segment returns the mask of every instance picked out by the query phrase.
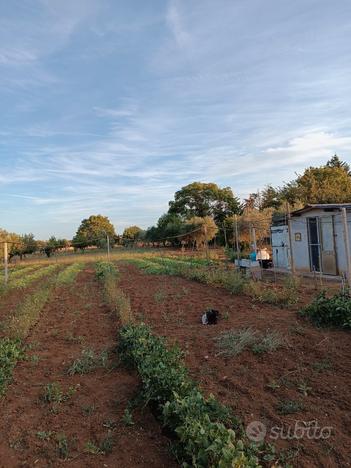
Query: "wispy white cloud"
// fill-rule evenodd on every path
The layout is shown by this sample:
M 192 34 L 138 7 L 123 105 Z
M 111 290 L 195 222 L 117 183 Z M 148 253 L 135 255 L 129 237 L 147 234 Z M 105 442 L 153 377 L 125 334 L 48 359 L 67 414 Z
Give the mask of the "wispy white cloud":
M 18 14 L 4 14 L 0 20 L 0 96 L 3 108 L 0 147 L 1 168 L 0 185 L 2 213 L 9 213 L 8 206 L 15 207 L 24 230 L 33 224 L 30 216 L 39 223 L 34 232 L 44 236 L 49 234 L 47 226 L 59 235 L 70 236 L 82 217 L 97 211 L 109 215 L 119 228 L 130 223 L 149 226 L 167 209 L 168 201 L 179 187 L 195 180 L 211 181 L 230 186 L 242 197 L 268 183 L 280 184 L 310 164 L 321 164 L 336 152 L 347 159 L 351 149 L 349 79 L 351 68 L 348 58 L 351 32 L 348 16 L 351 10 L 346 0 L 332 7 L 325 2 L 316 9 L 302 0 L 283 6 L 270 1 L 263 7 L 261 1 L 235 2 L 227 0 L 192 2 L 177 0 L 157 4 L 139 3 L 137 14 L 129 3 L 86 0 L 45 0 L 37 2 L 28 0 L 25 7 L 18 1 Z M 326 36 L 326 24 L 332 20 L 335 26 Z M 5 218 L 10 230 L 13 219 L 7 214 Z

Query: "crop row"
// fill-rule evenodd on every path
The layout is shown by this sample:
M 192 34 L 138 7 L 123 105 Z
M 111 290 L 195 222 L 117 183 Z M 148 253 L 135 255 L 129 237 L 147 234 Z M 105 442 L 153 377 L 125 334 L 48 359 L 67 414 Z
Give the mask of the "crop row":
M 76 276 L 81 269 L 81 265 L 74 264 L 64 269 L 56 278 L 49 275 L 57 269 L 56 264 L 42 269 L 35 273 L 41 273 L 40 275 L 36 275 L 34 279 L 38 279 L 46 275 L 45 281 L 33 292 L 27 296 L 1 324 L 1 332 L 5 337 L 0 339 L 0 396 L 4 394 L 7 385 L 11 380 L 13 370 L 18 360 L 23 359 L 25 347 L 23 340 L 27 337 L 30 330 L 37 321 L 55 286 L 65 285 L 73 282 Z M 25 283 L 21 282 L 21 287 L 23 287 L 33 280 L 33 275 L 30 275 L 31 281 Z
M 104 300 L 112 312 L 116 313 L 120 319 L 122 323 L 129 323 L 132 319 L 132 313 L 129 299 L 119 287 L 118 283 L 119 277 L 119 271 L 113 263 L 101 261 L 96 263 L 95 269 L 97 278 L 98 278 L 102 285 L 103 289 Z
M 276 287 L 259 282 L 255 282 L 242 275 L 239 271 L 230 269 L 224 269 L 217 265 L 205 266 L 196 262 L 179 261 L 172 258 L 159 257 L 155 257 L 151 260 L 141 259 L 129 259 L 128 262 L 133 264 L 144 271 L 148 274 L 158 274 L 177 275 L 192 280 L 218 287 L 223 287 L 233 294 L 244 294 L 249 296 L 257 302 L 281 305 L 290 305 L 297 302 L 297 282 L 289 278 L 283 286 Z
M 143 388 L 142 395 L 146 402 L 153 408 L 163 424 L 172 432 L 177 439 L 176 451 L 178 458 L 186 464 L 198 467 L 259 467 L 257 458 L 241 439 L 237 439 L 237 434 L 241 432 L 240 426 L 227 408 L 217 402 L 213 396 L 205 398 L 196 385 L 190 378 L 182 360 L 182 354 L 177 347 L 168 348 L 164 338 L 154 336 L 146 325 L 128 324 L 121 329 L 119 337 L 119 353 L 124 362 L 136 368 L 140 376 Z M 237 433 L 232 429 L 226 426 L 236 426 Z

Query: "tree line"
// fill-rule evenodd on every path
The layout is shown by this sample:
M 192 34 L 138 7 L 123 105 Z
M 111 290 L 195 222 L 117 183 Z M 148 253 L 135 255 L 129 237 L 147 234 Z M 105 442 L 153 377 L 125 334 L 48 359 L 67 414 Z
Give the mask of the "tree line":
M 35 240 L 33 234 L 17 235 L 0 229 L 0 239 L 12 242 L 10 249 L 10 257 L 17 256 L 21 257 L 38 251 L 50 256 L 57 250 L 69 248 L 84 250 L 91 247 L 106 248 L 107 243 L 128 246 L 136 243 L 179 246 L 184 245 L 202 246 L 215 238 L 219 244 L 226 245 L 234 242 L 236 227 L 240 233 L 241 247 L 245 248 L 250 241 L 250 228 L 255 227 L 257 239 L 261 240 L 268 236 L 272 218 L 285 214 L 288 206 L 290 210 L 298 209 L 306 204 L 325 203 L 351 203 L 351 173 L 349 165 L 335 154 L 325 165 L 307 168 L 302 174 L 297 174 L 296 178 L 278 187 L 269 184 L 261 190 L 251 194 L 242 202 L 234 194 L 230 187 L 220 187 L 214 183 L 193 182 L 183 187 L 175 193 L 173 200 L 169 201 L 168 211 L 161 216 L 155 225 L 144 230 L 135 225 L 125 228 L 122 235 L 117 235 L 114 226 L 106 216 L 93 215 L 82 221 L 71 241 L 52 236 L 48 241 Z

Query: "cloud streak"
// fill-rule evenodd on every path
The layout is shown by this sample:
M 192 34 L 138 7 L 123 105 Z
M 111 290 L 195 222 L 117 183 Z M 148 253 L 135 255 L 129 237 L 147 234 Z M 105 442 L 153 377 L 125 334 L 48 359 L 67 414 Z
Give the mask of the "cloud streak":
M 151 225 L 167 208 L 169 200 L 180 187 L 195 180 L 211 181 L 230 186 L 242 197 L 268 183 L 280 184 L 312 164 L 322 164 L 335 153 L 348 160 L 351 148 L 349 76 L 351 71 L 348 46 L 351 42 L 350 7 L 346 0 L 331 8 L 328 2 L 317 3 L 299 0 L 283 7 L 272 1 L 262 7 L 262 2 L 203 1 L 196 4 L 182 0 L 139 5 L 137 15 L 129 3 L 91 0 L 74 2 L 53 0 L 37 2 L 28 0 L 26 9 L 19 1 L 17 14 L 9 7 L 0 20 L 0 96 L 3 107 L 0 146 L 0 195 L 1 225 L 11 230 L 32 231 L 42 238 L 54 233 L 70 238 L 82 217 L 97 212 L 109 215 L 120 230 L 128 224 Z M 326 38 L 326 26 L 331 20 L 335 26 Z

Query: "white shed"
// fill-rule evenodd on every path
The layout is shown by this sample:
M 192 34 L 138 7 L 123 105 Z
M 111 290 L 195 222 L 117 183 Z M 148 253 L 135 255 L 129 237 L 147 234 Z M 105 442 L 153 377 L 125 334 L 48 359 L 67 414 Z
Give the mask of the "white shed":
M 347 259 L 342 208 L 346 208 L 349 243 L 351 243 L 351 204 L 312 204 L 292 213 L 290 222 L 291 234 L 291 247 L 296 272 L 319 272 L 329 275 L 347 274 Z M 272 226 L 272 238 L 273 260 L 276 267 L 290 268 L 290 244 L 287 226 Z M 285 255 L 288 260 L 283 260 Z

